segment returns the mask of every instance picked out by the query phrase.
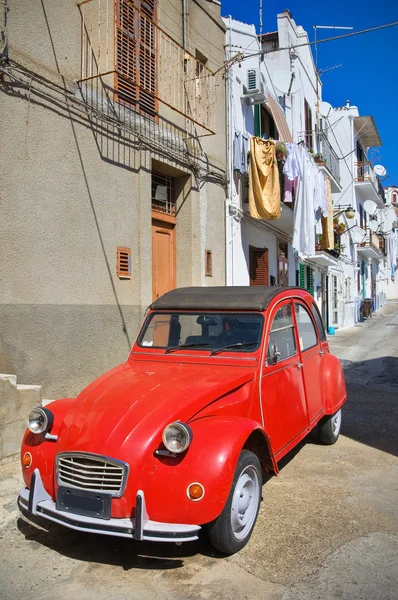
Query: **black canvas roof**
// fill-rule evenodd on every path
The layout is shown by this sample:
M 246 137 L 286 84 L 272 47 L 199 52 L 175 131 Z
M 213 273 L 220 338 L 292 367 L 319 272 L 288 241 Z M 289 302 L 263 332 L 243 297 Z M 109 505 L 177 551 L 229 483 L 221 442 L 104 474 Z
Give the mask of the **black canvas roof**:
M 243 286 L 229 287 L 188 287 L 175 289 L 165 294 L 153 302 L 150 309 L 191 310 L 248 310 L 263 311 L 275 296 L 284 291 L 303 289 L 294 287 Z

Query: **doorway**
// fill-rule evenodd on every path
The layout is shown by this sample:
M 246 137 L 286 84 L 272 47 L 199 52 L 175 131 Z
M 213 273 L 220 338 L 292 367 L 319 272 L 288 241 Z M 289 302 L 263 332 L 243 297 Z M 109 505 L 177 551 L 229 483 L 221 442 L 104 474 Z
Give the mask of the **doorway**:
M 165 293 L 175 288 L 176 284 L 176 214 L 175 181 L 173 177 L 152 171 L 152 193 L 151 197 L 152 211 L 152 299 L 155 300 Z

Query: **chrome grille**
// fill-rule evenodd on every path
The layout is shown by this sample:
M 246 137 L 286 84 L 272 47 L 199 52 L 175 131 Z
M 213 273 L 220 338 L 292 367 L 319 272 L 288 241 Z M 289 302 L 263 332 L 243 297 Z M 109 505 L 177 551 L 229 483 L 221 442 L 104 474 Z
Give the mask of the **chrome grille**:
M 62 453 L 57 456 L 57 481 L 58 485 L 73 487 L 89 491 L 105 492 L 117 497 L 123 494 L 126 483 L 128 471 L 128 465 L 124 462 L 97 455 L 82 453 Z

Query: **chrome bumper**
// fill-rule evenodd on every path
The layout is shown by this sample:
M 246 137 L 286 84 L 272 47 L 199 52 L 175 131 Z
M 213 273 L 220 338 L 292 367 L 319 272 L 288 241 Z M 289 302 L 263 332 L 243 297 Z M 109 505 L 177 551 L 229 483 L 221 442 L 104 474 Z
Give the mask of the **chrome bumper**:
M 23 511 L 79 531 L 122 537 L 138 540 L 170 542 L 186 542 L 198 539 L 198 533 L 201 527 L 197 525 L 178 524 L 158 522 L 150 520 L 146 510 L 145 499 L 143 491 L 138 491 L 136 499 L 136 518 L 111 518 L 107 520 L 75 514 L 58 510 L 50 495 L 46 492 L 38 468 L 32 473 L 31 489 L 21 489 L 18 499 L 18 506 Z

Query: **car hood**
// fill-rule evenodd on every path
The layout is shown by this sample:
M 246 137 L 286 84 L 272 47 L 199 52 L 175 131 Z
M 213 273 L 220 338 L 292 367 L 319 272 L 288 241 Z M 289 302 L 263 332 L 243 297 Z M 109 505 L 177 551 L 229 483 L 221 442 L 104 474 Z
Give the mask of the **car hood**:
M 167 424 L 177 419 L 186 422 L 214 401 L 253 379 L 255 370 L 253 367 L 242 367 L 172 362 L 149 361 L 129 361 L 113 369 L 93 382 L 71 403 L 59 432 L 57 451 L 83 451 L 123 457 L 123 447 L 130 453 L 133 445 L 142 451 L 145 446 L 159 443 L 159 434 Z

